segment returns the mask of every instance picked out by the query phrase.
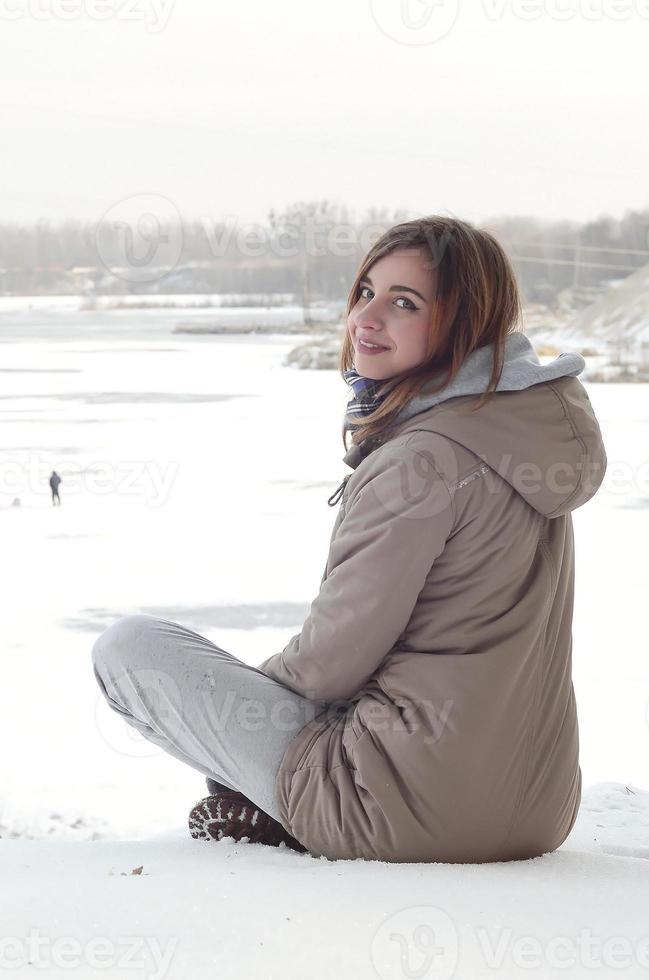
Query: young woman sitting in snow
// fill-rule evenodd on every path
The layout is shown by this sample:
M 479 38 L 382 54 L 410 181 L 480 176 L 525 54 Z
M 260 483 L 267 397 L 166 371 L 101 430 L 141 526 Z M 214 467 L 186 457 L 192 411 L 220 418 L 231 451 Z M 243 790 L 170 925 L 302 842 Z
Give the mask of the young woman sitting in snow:
M 572 511 L 590 500 L 603 481 L 607 460 L 598 421 L 578 376 L 586 365 L 579 353 L 563 353 L 543 366 L 519 325 L 522 318 L 516 279 L 504 251 L 491 235 L 457 219 L 433 216 L 392 226 L 370 249 L 351 288 L 339 369 L 353 389 L 342 431 L 350 472 L 328 502 L 338 505 L 321 586 L 300 632 L 258 667 L 250 666 L 178 623 L 147 615 L 124 616 L 102 633 L 93 646 L 94 673 L 110 705 L 147 738 L 208 777 L 209 794 L 190 813 L 191 835 L 208 840 L 225 836 L 287 846 L 319 856 L 401 862 L 483 862 L 531 858 L 558 848 L 573 827 L 581 797 L 577 714 L 571 672 L 574 553 Z M 157 681 L 144 687 L 137 679 L 153 671 Z

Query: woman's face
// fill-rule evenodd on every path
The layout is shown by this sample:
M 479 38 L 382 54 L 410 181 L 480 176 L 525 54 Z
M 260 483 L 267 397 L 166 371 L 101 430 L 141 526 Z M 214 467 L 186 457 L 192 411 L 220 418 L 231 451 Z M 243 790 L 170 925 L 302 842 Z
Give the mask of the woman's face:
M 422 249 L 412 247 L 400 249 L 378 259 L 360 282 L 358 299 L 347 320 L 347 327 L 355 351 L 354 366 L 360 375 L 376 380 L 383 380 L 415 367 L 425 359 L 428 332 L 434 306 L 433 279 L 429 266 L 431 258 Z M 382 348 L 373 353 L 362 346 L 363 339 Z

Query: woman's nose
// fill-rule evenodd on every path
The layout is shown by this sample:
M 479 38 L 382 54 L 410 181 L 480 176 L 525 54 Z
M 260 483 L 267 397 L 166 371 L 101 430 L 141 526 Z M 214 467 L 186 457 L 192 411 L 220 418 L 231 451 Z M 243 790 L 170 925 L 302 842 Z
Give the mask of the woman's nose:
M 365 329 L 374 329 L 379 330 L 383 328 L 383 319 L 378 307 L 371 307 L 372 300 L 355 317 L 356 326 Z

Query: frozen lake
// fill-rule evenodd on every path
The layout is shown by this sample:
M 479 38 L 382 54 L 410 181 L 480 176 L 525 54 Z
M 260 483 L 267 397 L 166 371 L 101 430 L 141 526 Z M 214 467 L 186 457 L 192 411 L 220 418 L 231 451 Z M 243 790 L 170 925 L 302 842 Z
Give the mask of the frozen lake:
M 121 614 L 146 612 L 181 621 L 253 665 L 281 649 L 300 628 L 319 586 L 336 511 L 326 500 L 349 470 L 342 462 L 341 421 L 349 391 L 336 371 L 310 371 L 282 366 L 284 357 L 300 336 L 199 336 L 171 334 L 175 323 L 189 316 L 177 310 L 85 312 L 36 309 L 0 312 L 0 533 L 3 546 L 0 741 L 2 748 L 0 822 L 38 834 L 58 833 L 79 817 L 78 833 L 113 833 L 134 838 L 184 825 L 189 807 L 205 793 L 203 778 L 139 737 L 106 707 L 91 670 L 90 649 L 99 632 Z M 573 640 L 573 673 L 579 711 L 584 787 L 608 780 L 649 788 L 649 671 L 647 667 L 646 604 L 649 593 L 649 385 L 586 385 L 603 430 L 610 465 L 597 497 L 574 513 L 577 570 Z M 52 507 L 48 479 L 52 468 L 61 474 L 61 507 Z

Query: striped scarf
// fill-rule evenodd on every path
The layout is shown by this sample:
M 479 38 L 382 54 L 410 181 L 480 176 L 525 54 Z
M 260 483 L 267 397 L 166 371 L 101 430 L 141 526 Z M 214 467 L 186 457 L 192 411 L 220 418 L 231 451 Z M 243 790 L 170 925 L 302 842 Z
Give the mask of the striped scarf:
M 389 389 L 380 394 L 379 389 L 387 379 L 376 380 L 367 378 L 360 374 L 353 368 L 343 372 L 344 381 L 353 389 L 353 395 L 347 404 L 345 415 L 345 429 L 355 428 L 347 424 L 348 420 L 364 417 L 368 415 L 377 408 L 389 392 Z
M 344 379 L 353 390 L 354 394 L 347 404 L 344 421 L 345 431 L 355 427 L 348 425 L 349 420 L 369 415 L 381 402 L 388 392 L 379 393 L 379 389 L 383 382 L 362 376 L 353 368 L 343 372 Z M 352 443 L 343 458 L 345 462 L 353 468 L 381 442 L 382 434 L 378 434 L 373 437 L 367 437 L 359 443 Z M 340 485 L 328 499 L 328 504 L 333 507 L 341 498 L 351 474 L 347 474 L 343 479 Z

